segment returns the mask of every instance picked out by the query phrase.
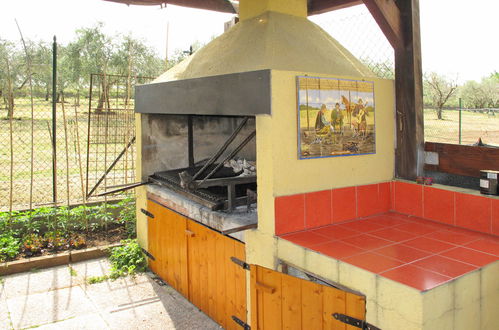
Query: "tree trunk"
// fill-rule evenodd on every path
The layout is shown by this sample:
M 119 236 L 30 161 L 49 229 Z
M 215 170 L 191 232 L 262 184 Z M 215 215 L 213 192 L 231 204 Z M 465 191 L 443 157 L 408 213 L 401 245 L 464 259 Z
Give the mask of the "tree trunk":
M 105 78 L 103 78 L 101 82 L 101 91 L 102 91 L 99 97 L 98 106 L 97 104 L 96 111 L 98 112 L 102 112 L 104 108 L 104 106 L 107 106 L 108 112 L 110 107 L 109 104 L 109 85 L 105 82 Z
M 442 113 L 442 111 L 443 113 L 442 108 L 437 108 L 437 118 L 438 120 L 442 120 L 443 118 Z
M 15 106 L 13 93 L 8 93 L 7 96 L 7 108 L 8 112 L 7 113 L 7 117 L 9 118 L 13 117 L 14 108 Z

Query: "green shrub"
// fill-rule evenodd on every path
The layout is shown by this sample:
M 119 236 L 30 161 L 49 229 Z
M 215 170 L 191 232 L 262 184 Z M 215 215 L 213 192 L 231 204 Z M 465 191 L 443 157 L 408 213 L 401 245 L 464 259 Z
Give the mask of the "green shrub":
M 129 197 L 119 202 L 119 205 L 121 208 L 117 221 L 119 223 L 124 225 L 128 238 L 136 238 L 136 204 L 134 198 Z
M 5 260 L 11 259 L 17 256 L 19 252 L 20 244 L 19 240 L 9 234 L 3 234 L 1 235 L 0 236 L 0 262 L 7 261 Z
M 128 275 L 133 275 L 140 272 L 144 272 L 146 269 L 146 260 L 139 245 L 136 240 L 129 240 L 131 239 L 122 241 L 123 246 L 116 247 L 111 250 L 111 253 L 109 258 L 111 262 L 111 271 L 110 278 L 116 278 Z

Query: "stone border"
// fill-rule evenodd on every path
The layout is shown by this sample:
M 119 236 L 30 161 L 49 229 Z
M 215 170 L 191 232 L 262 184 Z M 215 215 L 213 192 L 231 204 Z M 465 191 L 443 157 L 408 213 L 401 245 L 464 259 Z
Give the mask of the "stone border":
M 103 257 L 108 256 L 110 247 L 111 248 L 122 245 L 121 242 L 107 245 L 78 250 L 66 251 L 50 255 L 36 257 L 17 260 L 0 264 L 0 276 L 9 275 L 17 273 L 24 272 L 34 269 L 34 268 L 39 269 L 68 264 L 81 261 Z

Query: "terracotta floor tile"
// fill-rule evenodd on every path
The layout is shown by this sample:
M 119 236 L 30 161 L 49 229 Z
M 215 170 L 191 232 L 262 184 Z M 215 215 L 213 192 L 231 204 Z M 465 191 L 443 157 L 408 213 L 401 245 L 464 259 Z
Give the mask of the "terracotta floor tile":
M 499 257 L 474 250 L 462 247 L 457 247 L 447 251 L 440 254 L 443 256 L 450 258 L 480 267 L 484 266 L 492 262 L 499 260 Z
M 452 278 L 455 278 L 472 271 L 478 268 L 476 266 L 465 263 L 439 255 L 435 255 L 427 258 L 416 261 L 411 265 L 417 266 Z
M 325 237 L 311 232 L 310 231 L 307 231 L 303 232 L 295 233 L 291 234 L 287 234 L 280 237 L 282 238 L 292 242 L 305 247 L 309 247 L 330 241 L 331 239 Z
M 425 237 L 429 237 L 430 238 L 454 244 L 461 245 L 477 240 L 477 237 L 474 235 L 470 235 L 462 233 L 458 233 L 446 230 L 442 230 L 444 231 L 439 231 L 435 232 L 425 235 Z
M 482 239 L 466 244 L 465 247 L 467 248 L 471 248 L 471 249 L 491 254 L 497 256 L 499 256 L 499 243 L 494 242 L 493 240 L 486 239 Z
M 404 245 L 425 251 L 433 253 L 439 253 L 450 249 L 455 247 L 455 245 L 425 237 L 418 237 L 408 241 L 403 242 Z
M 396 267 L 398 267 L 404 264 L 403 262 L 369 252 L 366 252 L 349 257 L 342 260 L 353 265 L 375 273 L 380 273 Z
M 356 231 L 348 229 L 335 225 L 329 225 L 331 226 L 327 226 L 315 229 L 312 230 L 313 233 L 321 235 L 326 237 L 330 239 L 343 239 L 349 237 L 358 235 L 358 231 Z
M 415 234 L 400 230 L 392 228 L 387 228 L 376 231 L 370 232 L 369 235 L 371 235 L 375 236 L 395 242 L 400 242 L 415 238 L 417 235 Z
M 401 220 L 404 222 L 411 222 L 415 220 L 413 219 L 418 219 L 413 216 L 405 215 L 407 214 L 402 214 L 394 212 L 389 212 L 385 214 L 387 215 L 385 216 L 396 219 Z
M 423 235 L 434 232 L 439 230 L 437 228 L 423 224 L 419 223 L 412 222 L 410 223 L 406 223 L 399 225 L 398 225 L 393 228 L 400 230 L 412 233 L 419 235 Z
M 340 227 L 349 229 L 357 231 L 364 233 L 381 229 L 385 228 L 384 227 L 384 226 L 364 220 L 356 220 L 346 223 L 338 224 Z
M 451 226 L 446 226 L 448 227 L 444 229 L 446 230 L 460 234 L 462 234 L 475 237 L 478 238 L 482 238 L 486 236 L 486 234 L 481 233 L 471 230 L 463 228 Z
M 388 271 L 381 273 L 381 276 L 385 277 L 406 285 L 410 286 L 419 290 L 424 291 L 431 289 L 450 280 L 451 278 L 434 272 L 411 265 L 406 265 L 404 266 L 398 267 Z
M 370 250 L 393 244 L 393 242 L 378 237 L 365 234 L 361 234 L 361 235 L 349 237 L 349 238 L 342 239 L 342 241 L 353 245 L 366 250 Z
M 333 242 L 324 243 L 313 247 L 314 250 L 329 256 L 338 259 L 342 259 L 365 251 L 358 247 L 351 245 L 341 241 L 331 241 Z
M 430 253 L 409 247 L 402 244 L 395 244 L 378 249 L 370 252 L 373 252 L 402 261 L 407 263 L 427 257 L 431 255 Z
M 404 220 L 398 218 L 392 217 L 386 214 L 382 215 L 380 215 L 372 217 L 366 219 L 368 222 L 383 226 L 388 227 L 399 225 L 407 222 L 408 221 Z

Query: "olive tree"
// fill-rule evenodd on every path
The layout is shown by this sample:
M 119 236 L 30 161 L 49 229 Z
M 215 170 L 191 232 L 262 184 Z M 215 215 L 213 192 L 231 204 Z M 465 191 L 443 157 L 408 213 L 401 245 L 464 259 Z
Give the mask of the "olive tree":
M 445 105 L 449 100 L 456 92 L 458 87 L 456 79 L 451 79 L 433 72 L 424 75 L 423 80 L 423 90 L 425 101 L 425 103 L 431 103 L 435 108 L 438 120 L 443 120 L 442 110 Z

